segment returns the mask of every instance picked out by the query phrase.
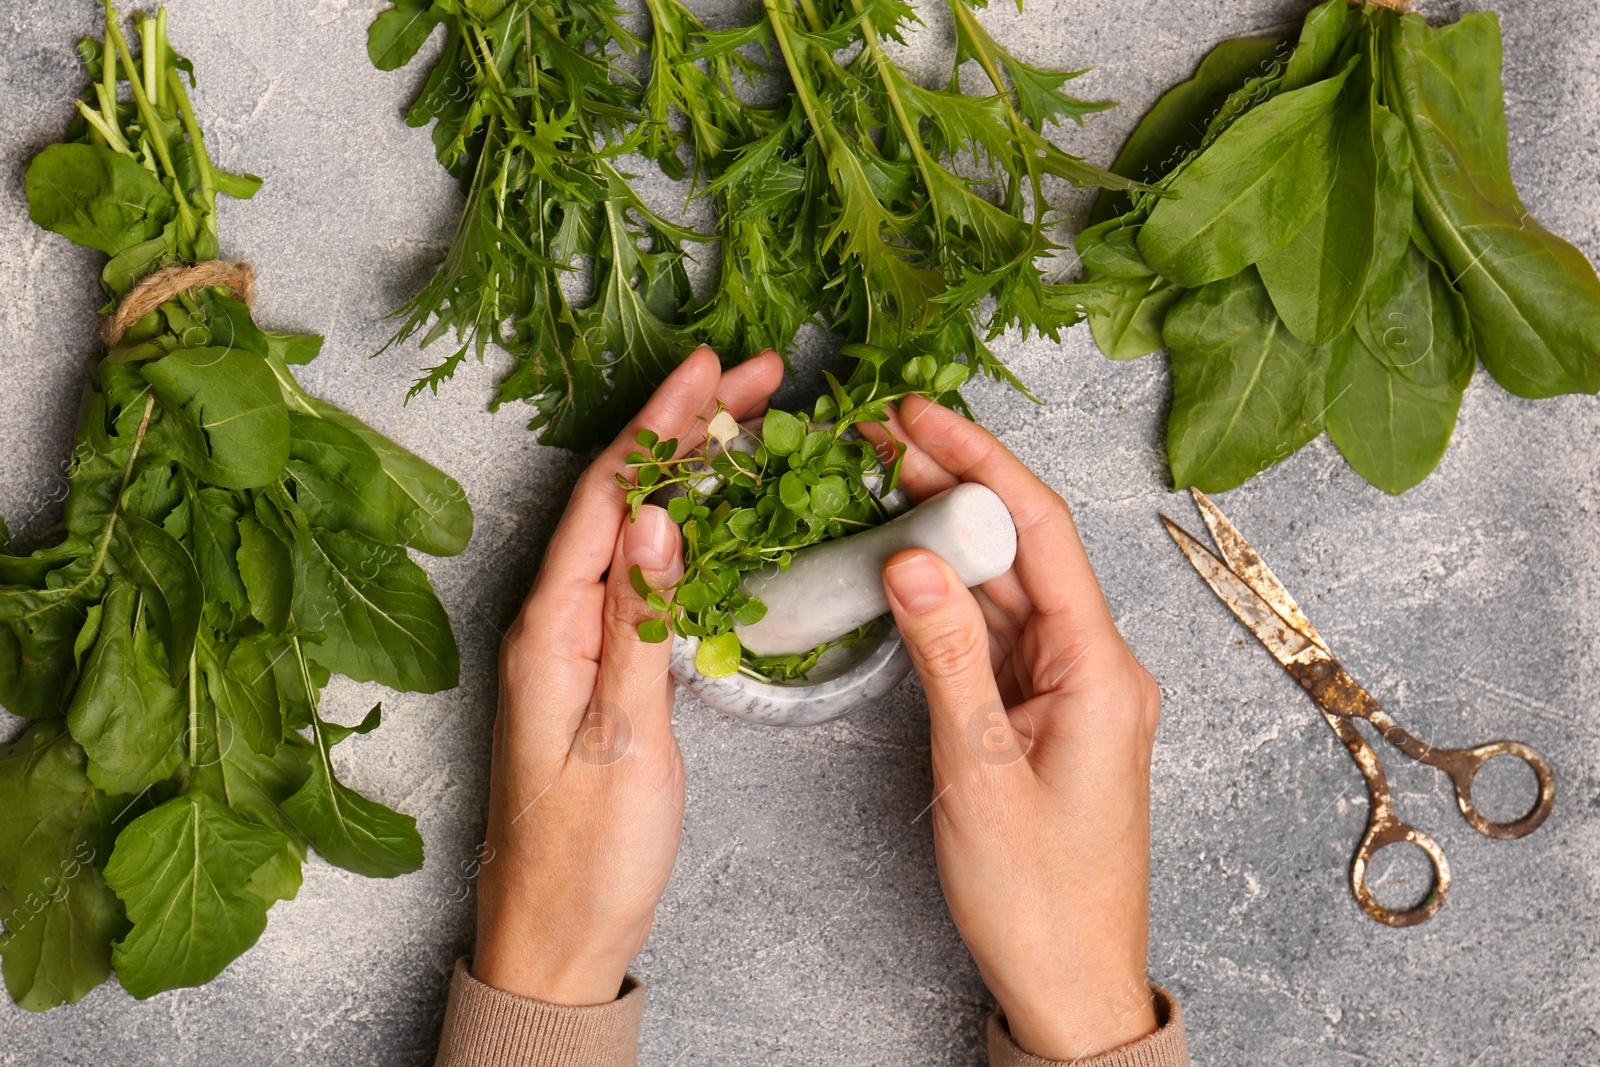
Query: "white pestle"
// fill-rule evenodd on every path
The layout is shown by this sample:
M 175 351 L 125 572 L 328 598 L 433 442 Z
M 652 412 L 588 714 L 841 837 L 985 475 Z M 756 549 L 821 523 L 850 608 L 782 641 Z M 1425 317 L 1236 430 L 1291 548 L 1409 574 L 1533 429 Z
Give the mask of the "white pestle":
M 1016 552 L 1016 531 L 1008 510 L 994 491 L 975 483 L 964 483 L 928 500 L 880 527 L 796 551 L 789 569 L 779 573 L 775 567 L 746 575 L 740 590 L 765 602 L 768 612 L 758 623 L 734 626 L 744 648 L 759 656 L 779 656 L 803 652 L 840 637 L 890 611 L 882 580 L 883 567 L 895 553 L 912 548 L 926 549 L 942 557 L 969 588 L 999 577 L 1011 567 Z

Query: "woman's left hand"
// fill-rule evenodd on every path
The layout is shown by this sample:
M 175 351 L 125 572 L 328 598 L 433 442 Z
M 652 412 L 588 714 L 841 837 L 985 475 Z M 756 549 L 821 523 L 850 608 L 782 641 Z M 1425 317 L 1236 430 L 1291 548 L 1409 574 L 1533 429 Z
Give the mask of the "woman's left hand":
M 558 1005 L 601 1004 L 616 998 L 630 962 L 643 947 L 674 862 L 682 830 L 684 771 L 671 724 L 674 683 L 668 672 L 669 645 L 640 642 L 635 627 L 654 614 L 632 589 L 628 570 L 636 564 L 652 588 L 669 588 L 682 573 L 679 533 L 663 509 L 646 505 L 630 523 L 625 491 L 616 481 L 641 427 L 680 441 L 680 455 L 699 443 L 719 401 L 739 419 L 759 413 L 783 374 L 782 361 L 768 351 L 723 374 L 716 354 L 703 346 L 683 361 L 639 414 L 582 476 L 548 548 L 538 579 L 502 646 L 500 707 L 495 729 L 486 860 L 481 868 L 475 977 L 494 988 Z

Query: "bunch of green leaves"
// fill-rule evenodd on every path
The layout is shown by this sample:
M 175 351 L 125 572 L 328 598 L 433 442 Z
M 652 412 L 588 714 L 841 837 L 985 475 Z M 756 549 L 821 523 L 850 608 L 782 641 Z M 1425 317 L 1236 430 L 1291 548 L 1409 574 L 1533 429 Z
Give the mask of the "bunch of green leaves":
M 1136 183 L 1083 163 L 1047 138 L 1051 125 L 1109 107 L 1069 96 L 1062 87 L 1081 72 L 1050 72 L 1020 60 L 996 42 L 975 16 L 981 0 L 944 0 L 956 30 L 956 52 L 943 87 L 924 88 L 889 56 L 889 42 L 904 42 L 916 16 L 901 0 L 768 0 L 765 21 L 744 34 L 778 56 L 790 92 L 771 108 L 742 107 L 742 136 L 722 145 L 694 143 L 716 201 L 722 257 L 717 286 L 697 323 L 702 338 L 720 350 L 789 349 L 798 324 L 816 321 L 840 333 L 856 361 L 851 384 L 897 376 L 908 362 L 929 357 L 938 369 L 959 363 L 1020 387 L 986 343 L 1011 328 L 1055 337 L 1082 315 L 1084 288 L 1046 281 L 1042 260 L 1054 249 L 1047 179 L 1126 190 Z M 705 54 L 718 55 L 735 38 L 699 30 Z M 708 91 L 673 93 L 673 106 L 689 116 Z M 960 73 L 970 62 L 987 85 L 983 93 L 963 91 Z M 697 53 L 685 53 L 671 69 L 696 71 Z M 960 404 L 953 390 L 940 399 Z
M 424 851 L 413 820 L 361 795 L 336 777 L 332 749 L 347 737 L 378 726 L 378 707 L 353 729 L 321 718 L 318 695 L 332 673 L 428 693 L 457 684 L 458 650 L 444 610 L 407 546 L 438 555 L 460 552 L 471 534 L 471 512 L 454 480 L 298 385 L 289 368 L 318 354 L 321 337 L 266 332 L 220 287 L 181 293 L 139 321 L 90 367 L 67 484 L 62 538 L 27 555 L 0 552 L 0 706 L 36 722 L 0 752 L 0 953 L 6 985 L 17 1004 L 36 1011 L 80 999 L 112 971 L 135 997 L 207 982 L 258 939 L 272 903 L 296 895 L 308 846 L 348 871 L 386 878 L 420 868 Z M 45 148 L 25 173 L 32 218 L 44 227 L 110 256 L 102 276 L 111 307 L 142 275 L 216 255 L 216 193 L 249 196 L 260 182 L 214 168 L 179 73 L 192 70 L 167 44 L 165 13 L 139 21 L 135 54 L 108 4 L 105 39 L 79 45 L 93 82 L 65 142 Z
M 708 426 L 705 448 L 679 456 L 679 440 L 661 440 L 646 428 L 635 436 L 641 450 L 627 455 L 632 477 L 617 475 L 634 512 L 648 500 L 665 500 L 669 516 L 680 526 L 684 547 L 684 574 L 672 589 L 651 589 L 637 566 L 629 573 L 635 589 L 661 617 L 641 622 L 638 633 L 645 641 L 664 641 L 671 632 L 699 639 L 695 667 L 710 678 L 741 672 L 765 681 L 803 678 L 827 649 L 856 640 L 859 632 L 799 654 L 759 658 L 743 649 L 735 627 L 761 621 L 767 605 L 740 589 L 744 576 L 751 571 L 787 570 L 799 549 L 879 525 L 891 517 L 882 500 L 898 483 L 899 455 L 885 472 L 873 447 L 854 432 L 859 423 L 885 423 L 887 407 L 914 390 L 873 381 L 846 388 L 829 374 L 830 391 L 818 399 L 810 412 L 794 413 L 769 408 L 757 433 L 741 428 L 729 413 L 721 410 Z M 959 386 L 968 369 L 960 364 L 937 368 L 930 358 L 910 373 L 940 377 L 949 391 Z
M 1533 221 L 1511 182 L 1500 77 L 1501 41 L 1494 13 L 1470 13 L 1451 25 L 1433 29 L 1417 15 L 1329 0 L 1309 13 L 1293 49 L 1272 38 L 1224 41 L 1193 77 L 1164 96 L 1135 130 L 1113 169 L 1145 178 L 1170 196 L 1101 197 L 1100 221 L 1077 238 L 1088 277 L 1107 287 L 1089 319 L 1101 351 L 1115 360 L 1168 348 L 1174 385 L 1167 446 L 1174 482 L 1213 491 L 1231 489 L 1292 454 L 1325 429 L 1353 468 L 1373 485 L 1397 494 L 1424 480 L 1446 451 L 1463 394 L 1479 360 L 1512 394 L 1532 398 L 1600 390 L 1600 280 L 1583 254 Z
M 408 307 L 399 340 L 422 331 L 424 344 L 454 329 L 462 347 L 418 386 L 437 386 L 470 350 L 494 340 L 517 358 L 496 399 L 529 401 L 545 442 L 582 448 L 608 438 L 679 359 L 702 340 L 735 360 L 768 347 L 788 353 L 800 328 L 811 322 L 842 333 L 857 385 L 927 357 L 938 369 L 960 363 L 1020 386 L 986 344 L 1008 328 L 1051 336 L 1080 318 L 1089 289 L 1047 281 L 1042 261 L 1052 250 L 1051 179 L 1128 191 L 1144 187 L 1068 155 L 1046 136 L 1051 126 L 1110 106 L 1079 100 L 1062 89 L 1078 72 L 1047 71 L 1018 59 L 992 38 L 975 16 L 984 0 L 944 0 L 956 24 L 957 51 L 946 86 L 926 89 L 890 58 L 888 43 L 903 41 L 916 16 L 903 0 L 767 0 L 762 20 L 743 28 L 710 31 L 677 0 L 645 0 L 652 31 L 641 73 L 622 63 L 645 46 L 621 27 L 608 0 L 399 0 L 373 23 L 369 41 L 373 62 L 387 70 L 410 60 L 437 23 L 449 28 L 443 52 L 407 121 L 420 125 L 434 118 L 440 158 L 466 181 L 468 203 L 451 249 L 433 281 Z M 640 152 L 672 177 L 693 173 L 695 194 L 712 197 L 717 233 L 695 234 L 648 212 L 613 162 L 623 152 Z M 720 266 L 708 300 L 696 306 L 681 267 L 685 241 L 716 244 Z M 561 291 L 561 274 L 579 265 L 592 271 L 593 293 L 578 307 Z M 739 94 L 767 81 L 788 89 L 774 105 L 749 104 Z M 985 93 L 964 92 L 959 75 L 970 60 L 987 84 Z
M 651 212 L 618 166 L 619 157 L 640 151 L 668 158 L 676 146 L 643 118 L 640 84 L 618 61 L 641 50 L 640 42 L 618 22 L 621 12 L 611 0 L 403 0 L 380 14 L 369 30 L 369 55 L 385 71 L 409 63 L 438 24 L 448 29 L 443 49 L 406 120 L 415 127 L 433 122 L 437 158 L 460 181 L 467 200 L 448 253 L 425 288 L 397 313 L 405 318 L 391 345 L 420 334 L 423 346 L 452 333 L 459 347 L 417 381 L 412 394 L 447 381 L 470 351 L 481 357 L 490 342 L 510 352 L 516 364 L 497 388 L 493 406 L 515 399 L 530 403 L 544 442 L 583 450 L 613 434 L 693 345 L 684 331 L 692 298 L 679 243 L 693 234 Z M 581 265 L 589 268 L 590 291 L 582 302 L 570 299 L 561 278 Z

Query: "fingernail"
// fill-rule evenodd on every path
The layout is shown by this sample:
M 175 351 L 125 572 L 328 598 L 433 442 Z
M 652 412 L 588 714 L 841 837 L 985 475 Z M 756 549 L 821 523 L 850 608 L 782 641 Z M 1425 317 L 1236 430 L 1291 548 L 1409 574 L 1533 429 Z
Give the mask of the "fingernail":
M 634 519 L 625 525 L 623 552 L 626 562 L 647 571 L 665 570 L 672 563 L 677 550 L 677 538 L 675 525 L 663 508 L 645 504 Z
M 885 577 L 891 593 L 905 611 L 913 615 L 920 615 L 942 606 L 948 598 L 949 592 L 943 572 L 929 555 L 919 554 L 887 567 Z

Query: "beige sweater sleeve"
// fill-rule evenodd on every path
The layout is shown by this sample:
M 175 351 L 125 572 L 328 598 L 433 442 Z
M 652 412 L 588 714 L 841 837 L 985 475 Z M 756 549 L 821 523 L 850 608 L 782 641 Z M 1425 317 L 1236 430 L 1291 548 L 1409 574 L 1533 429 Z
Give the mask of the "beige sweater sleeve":
M 636 1067 L 638 1034 L 644 1006 L 644 988 L 635 978 L 627 977 L 618 1000 L 602 1005 L 575 1007 L 553 1005 L 497 990 L 473 978 L 464 959 L 455 966 L 436 1067 Z M 1159 1031 L 1131 1044 L 1090 1058 L 1074 1061 L 1071 1067 L 1189 1067 L 1180 1008 L 1173 997 L 1154 986 Z M 1057 1061 L 1044 1060 L 1020 1049 L 1012 1040 L 998 1012 L 988 1022 L 989 1067 L 1064 1067 Z
M 596 1006 L 559 1006 L 507 993 L 482 983 L 470 974 L 466 960 L 459 960 L 452 977 L 442 1036 L 435 1067 L 635 1067 L 645 995 L 642 985 L 629 975 L 617 1000 Z
M 1158 1025 L 1157 1031 L 1137 1041 L 1097 1055 L 1070 1061 L 1070 1067 L 1189 1067 L 1190 1061 L 1187 1051 L 1181 1008 L 1171 994 L 1157 986 L 1152 986 Z M 1001 1015 L 997 1012 L 989 1019 L 987 1039 L 990 1067 L 1066 1067 L 1064 1061 L 1046 1060 L 1022 1050 L 1012 1039 Z

